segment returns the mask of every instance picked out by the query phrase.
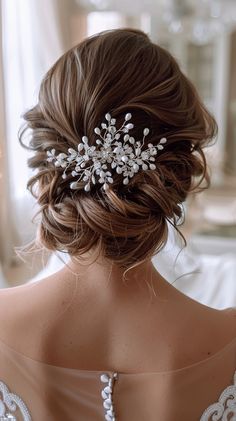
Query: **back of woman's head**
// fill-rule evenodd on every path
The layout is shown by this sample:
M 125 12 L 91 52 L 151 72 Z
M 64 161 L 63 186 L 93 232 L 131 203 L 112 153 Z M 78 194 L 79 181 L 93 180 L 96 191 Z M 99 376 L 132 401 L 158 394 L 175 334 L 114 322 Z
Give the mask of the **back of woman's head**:
M 165 244 L 167 235 L 167 220 L 176 226 L 181 217 L 182 209 L 181 205 L 185 200 L 188 193 L 200 187 L 204 181 L 208 181 L 205 158 L 202 149 L 216 134 L 216 123 L 200 100 L 192 84 L 181 71 L 175 60 L 167 51 L 152 43 L 142 31 L 130 29 L 119 29 L 104 32 L 84 40 L 64 54 L 45 75 L 40 88 L 38 104 L 23 115 L 27 125 L 32 131 L 29 148 L 35 152 L 29 160 L 29 166 L 37 171 L 36 175 L 29 180 L 28 187 L 40 205 L 40 238 L 43 245 L 48 249 L 68 252 L 71 256 L 79 256 L 93 249 L 98 249 L 104 257 L 110 259 L 125 269 L 151 256 Z M 133 130 L 131 135 L 140 140 L 145 126 L 151 130 L 146 140 L 156 146 L 163 136 L 168 139 L 164 149 L 155 158 L 156 170 L 138 171 L 127 185 L 122 184 L 122 175 L 115 173 L 113 183 L 106 192 L 97 184 L 93 186 L 90 192 L 85 192 L 83 188 L 76 190 L 70 190 L 70 180 L 62 178 L 63 168 L 56 168 L 47 161 L 47 151 L 53 149 L 60 153 L 68 153 L 68 148 L 77 148 L 84 134 L 88 137 L 90 144 L 95 145 L 96 137 L 93 129 L 101 123 L 108 112 L 117 120 L 117 125 L 122 124 L 126 113 L 132 113 Z M 20 135 L 21 144 L 24 132 L 25 128 Z

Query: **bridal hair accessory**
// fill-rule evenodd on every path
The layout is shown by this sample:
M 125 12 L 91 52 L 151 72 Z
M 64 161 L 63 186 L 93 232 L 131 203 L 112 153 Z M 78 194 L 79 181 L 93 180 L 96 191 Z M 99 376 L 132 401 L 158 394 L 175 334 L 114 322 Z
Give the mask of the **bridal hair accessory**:
M 149 128 L 144 128 L 142 141 L 136 141 L 129 133 L 135 126 L 129 122 L 132 117 L 131 113 L 125 114 L 125 121 L 119 129 L 115 128 L 116 120 L 108 112 L 105 116 L 106 122 L 101 123 L 101 128 L 97 127 L 93 130 L 98 137 L 96 140 L 96 146 L 89 146 L 87 136 L 82 136 L 82 142 L 78 144 L 78 150 L 71 148 L 68 149 L 68 154 L 62 153 L 56 154 L 55 148 L 47 152 L 47 162 L 54 162 L 55 167 L 60 167 L 64 169 L 62 176 L 63 180 L 67 178 L 66 170 L 70 169 L 73 177 L 78 179 L 70 183 L 70 188 L 73 190 L 80 189 L 81 179 L 85 184 L 83 189 L 87 192 L 91 191 L 91 186 L 100 183 L 105 191 L 109 188 L 109 184 L 113 183 L 112 171 L 123 176 L 123 184 L 127 185 L 132 177 L 140 170 L 155 170 L 156 166 L 154 162 L 158 151 L 163 149 L 167 139 L 163 137 L 155 147 L 151 142 L 145 150 L 144 145 L 144 141 L 149 132 Z

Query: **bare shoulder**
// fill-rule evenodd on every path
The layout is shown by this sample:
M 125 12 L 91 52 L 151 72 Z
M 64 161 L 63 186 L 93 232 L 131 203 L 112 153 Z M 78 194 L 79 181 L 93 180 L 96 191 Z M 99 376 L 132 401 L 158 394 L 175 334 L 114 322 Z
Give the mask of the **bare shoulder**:
M 224 331 L 225 333 L 225 345 L 226 345 L 235 339 L 236 339 L 236 307 L 232 307 L 221 310 L 222 324 L 222 332 L 223 332 L 222 336 L 224 337 Z
M 0 339 L 4 341 L 9 345 L 21 351 L 22 346 L 24 348 L 26 343 L 29 349 L 32 342 L 32 348 L 34 345 L 35 339 L 44 327 L 49 315 L 50 304 L 53 305 L 52 293 L 50 295 L 50 281 L 49 283 L 46 278 L 34 283 L 28 283 L 18 286 L 0 290 Z M 47 295 L 47 286 L 49 291 Z
M 15 314 L 20 304 L 19 298 L 22 296 L 23 297 L 25 292 L 28 288 L 28 284 L 24 284 L 19 286 L 4 288 L 5 289 L 0 289 L 0 310 L 1 320 L 7 321 L 8 318 L 3 316 L 5 315 L 9 317 L 11 313 Z
M 206 318 L 205 328 L 206 336 L 210 342 L 211 346 L 215 346 L 215 351 L 216 351 L 223 347 L 235 339 L 236 339 L 236 308 L 229 307 L 231 308 L 226 308 L 221 310 L 213 309 L 209 308 L 208 314 Z M 204 323 L 204 320 L 201 321 Z
M 235 335 L 236 337 L 236 307 L 230 307 L 223 310 L 222 311 L 222 317 L 224 317 L 226 325 L 231 332 L 231 328 L 232 330 L 232 335 Z
M 31 288 L 31 284 L 24 284 L 19 286 L 6 288 L 0 290 L 0 339 L 6 339 L 14 329 L 18 329 L 19 325 L 21 324 L 22 320 L 26 321 L 26 314 L 30 311 L 32 304 L 32 296 L 29 292 Z M 29 301 L 29 295 L 31 295 L 31 299 Z
M 72 295 L 69 281 L 61 282 L 60 277 L 57 273 L 33 282 L 28 282 L 22 285 L 0 290 L 0 320 L 9 321 L 9 323 L 22 319 L 25 324 L 29 315 L 28 323 L 33 321 L 33 317 L 38 312 L 43 316 L 45 313 L 45 319 L 47 310 L 51 309 L 56 306 L 57 310 L 62 297 L 66 300 Z
M 38 359 L 45 341 L 53 340 L 62 335 L 58 335 L 58 331 L 62 330 L 62 324 L 66 323 L 67 318 L 66 316 L 70 317 L 69 309 L 73 300 L 75 287 L 71 281 L 66 279 L 60 280 L 60 275 L 54 274 L 35 282 L 23 284 L 25 285 L 0 290 L 0 339 L 8 345 L 22 353 L 32 357 Z M 69 329 L 65 326 L 65 333 Z M 59 330 L 54 332 L 55 328 Z

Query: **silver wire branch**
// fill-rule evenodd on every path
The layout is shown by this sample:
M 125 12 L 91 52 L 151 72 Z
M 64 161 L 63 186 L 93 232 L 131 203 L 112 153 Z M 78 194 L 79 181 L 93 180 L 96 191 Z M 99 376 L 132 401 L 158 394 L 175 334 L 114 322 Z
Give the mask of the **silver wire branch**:
M 64 153 L 56 154 L 55 148 L 47 152 L 47 161 L 54 163 L 55 167 L 64 169 L 62 176 L 64 180 L 68 176 L 67 172 L 70 168 L 70 175 L 77 180 L 70 183 L 70 187 L 73 191 L 79 189 L 82 180 L 84 183 L 84 189 L 87 193 L 91 190 L 91 186 L 99 183 L 105 191 L 109 188 L 109 184 L 113 183 L 114 172 L 123 176 L 123 184 L 127 185 L 132 177 L 140 170 L 156 170 L 155 157 L 159 151 L 163 149 L 167 139 L 163 137 L 156 146 L 149 142 L 147 149 L 144 148 L 145 140 L 149 133 L 149 128 L 144 128 L 142 141 L 137 141 L 128 133 L 135 127 L 130 121 L 132 117 L 131 113 L 125 114 L 125 120 L 119 129 L 115 128 L 116 120 L 108 112 L 105 116 L 106 121 L 101 124 L 101 128 L 97 127 L 93 130 L 98 137 L 95 145 L 90 146 L 88 140 L 88 136 L 83 136 L 76 150 L 72 148 L 68 148 L 68 154 Z

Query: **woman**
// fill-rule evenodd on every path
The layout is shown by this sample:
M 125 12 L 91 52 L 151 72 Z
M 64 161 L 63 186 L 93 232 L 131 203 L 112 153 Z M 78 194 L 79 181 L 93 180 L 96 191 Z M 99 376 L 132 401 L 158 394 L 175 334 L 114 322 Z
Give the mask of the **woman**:
M 121 29 L 102 33 L 85 40 L 63 55 L 46 74 L 40 88 L 38 104 L 23 115 L 31 132 L 30 149 L 33 153 L 28 165 L 37 172 L 28 182 L 28 188 L 37 199 L 40 217 L 37 242 L 52 251 L 58 250 L 69 254 L 71 260 L 60 271 L 38 282 L 1 291 L 1 332 L 0 361 L 3 398 L 2 420 L 21 413 L 24 420 L 72 420 L 171 421 L 224 420 L 228 413 L 236 415 L 236 406 L 228 408 L 227 389 L 221 403 L 216 404 L 222 391 L 232 384 L 236 363 L 236 309 L 216 310 L 200 304 L 176 290 L 152 265 L 151 258 L 166 244 L 169 222 L 177 229 L 182 216 L 182 204 L 189 192 L 206 187 L 208 178 L 203 149 L 216 135 L 216 123 L 200 100 L 191 82 L 184 76 L 175 60 L 167 51 L 152 43 L 143 32 L 131 29 Z M 6 399 L 17 400 L 17 411 Z M 230 391 L 236 394 L 236 385 Z

